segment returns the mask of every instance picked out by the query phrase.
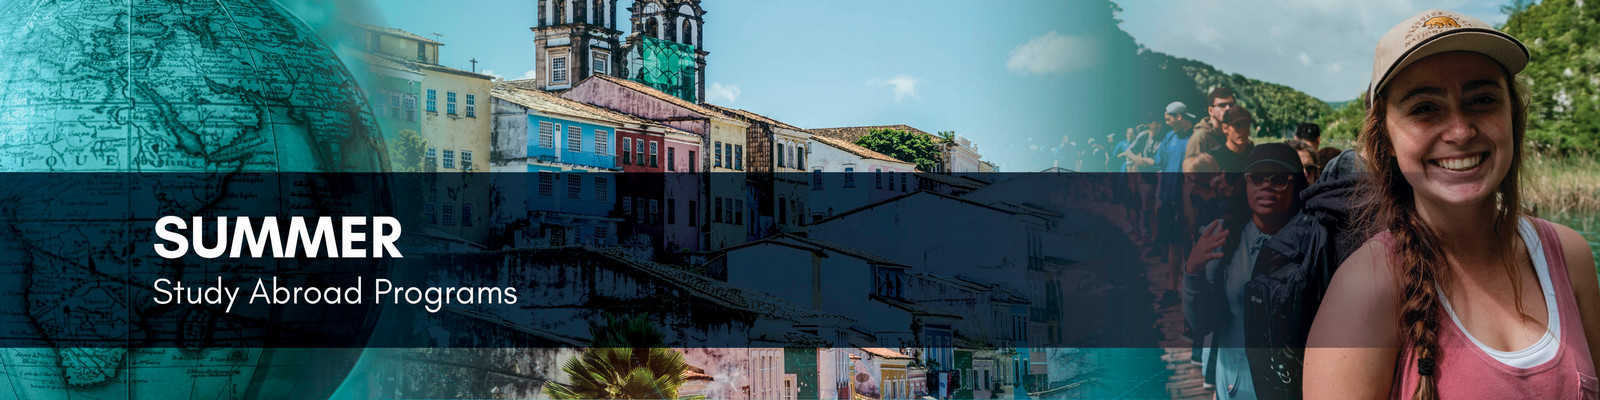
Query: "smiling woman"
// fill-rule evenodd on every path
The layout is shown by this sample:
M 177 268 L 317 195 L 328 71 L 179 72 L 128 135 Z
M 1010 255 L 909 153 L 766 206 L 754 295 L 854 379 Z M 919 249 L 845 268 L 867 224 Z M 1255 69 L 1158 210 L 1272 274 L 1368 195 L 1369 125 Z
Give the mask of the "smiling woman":
M 1334 396 L 1341 398 L 1596 398 L 1594 350 L 1600 348 L 1599 293 L 1588 243 L 1571 229 L 1526 215 L 1520 207 L 1520 178 L 1526 122 L 1526 102 L 1514 78 L 1528 63 L 1527 51 L 1520 42 L 1473 18 L 1447 11 L 1431 10 L 1407 19 L 1384 36 L 1378 46 L 1361 148 L 1371 173 L 1363 184 L 1364 205 L 1359 217 L 1373 237 L 1339 268 L 1318 313 L 1308 343 L 1305 372 L 1307 397 Z

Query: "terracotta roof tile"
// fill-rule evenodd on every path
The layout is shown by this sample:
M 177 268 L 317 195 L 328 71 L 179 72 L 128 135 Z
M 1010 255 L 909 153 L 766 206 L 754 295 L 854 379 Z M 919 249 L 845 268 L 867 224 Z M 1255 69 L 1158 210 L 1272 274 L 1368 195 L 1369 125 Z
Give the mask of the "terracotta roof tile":
M 911 359 L 912 357 L 891 349 L 878 347 L 863 347 L 862 350 L 877 357 L 893 359 Z
M 885 155 L 860 146 L 845 140 L 833 137 L 819 135 L 815 135 L 811 138 L 818 141 L 864 158 L 871 159 L 904 163 L 914 165 L 914 164 Z
M 898 124 L 894 125 L 865 126 L 853 127 L 817 128 L 809 130 L 815 134 L 844 140 L 853 143 L 877 129 L 885 129 L 900 130 L 927 135 L 932 138 L 939 139 L 936 135 L 915 128 L 904 124 Z
M 552 93 L 525 89 L 503 82 L 496 85 L 492 93 L 493 97 L 525 107 L 543 112 L 601 121 L 609 121 L 621 123 L 629 123 L 688 134 L 684 131 L 631 115 L 584 103 L 563 98 Z
M 853 322 L 853 319 L 840 315 L 809 309 L 767 293 L 742 288 L 670 266 L 649 261 L 634 259 L 616 250 L 596 250 L 584 249 L 588 251 L 603 255 L 615 261 L 632 266 L 639 270 L 664 279 L 691 291 L 691 295 L 723 303 L 730 306 L 796 322 L 814 318 L 826 318 Z
M 720 111 L 731 117 L 743 119 L 752 122 L 761 122 L 770 125 L 786 129 L 803 132 L 808 132 L 807 130 L 752 112 L 745 110 L 719 106 L 708 103 L 701 104 L 716 111 Z

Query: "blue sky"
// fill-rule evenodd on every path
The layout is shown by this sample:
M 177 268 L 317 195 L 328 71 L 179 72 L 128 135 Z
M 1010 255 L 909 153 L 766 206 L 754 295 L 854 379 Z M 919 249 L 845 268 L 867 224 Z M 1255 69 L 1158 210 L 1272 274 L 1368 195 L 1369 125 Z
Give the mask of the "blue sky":
M 1004 171 L 1038 171 L 1062 159 L 1049 151 L 1092 115 L 1094 98 L 1074 89 L 1094 86 L 1097 45 L 1091 30 L 1105 25 L 1096 1 L 996 0 L 979 2 L 947 0 L 705 0 L 708 100 L 717 104 L 750 110 L 805 128 L 869 125 L 906 124 L 931 132 L 952 130 L 976 143 L 985 159 L 998 163 Z M 1293 86 L 1328 101 L 1352 99 L 1369 80 L 1372 45 L 1392 23 L 1423 9 L 1421 5 L 1385 0 L 1318 0 L 1283 3 L 1265 0 L 1120 1 L 1124 29 L 1148 48 L 1211 63 L 1223 70 Z M 515 80 L 534 68 L 531 27 L 537 15 L 533 0 L 382 0 L 373 2 L 375 22 L 431 37 L 442 34 L 441 63 L 468 70 L 468 59 L 477 58 L 477 69 Z M 1476 4 L 1447 0 L 1437 7 L 1456 9 L 1498 24 L 1500 1 Z M 626 21 L 627 0 L 619 3 L 618 18 Z
M 1426 2 L 1386 0 L 1301 0 L 1293 1 L 1257 0 L 1121 0 L 1123 28 L 1141 43 L 1153 50 L 1206 62 L 1224 71 L 1288 85 L 1326 101 L 1354 100 L 1371 80 L 1373 51 L 1379 38 L 1402 19 L 1432 8 L 1456 11 L 1498 26 L 1507 19 L 1499 8 L 1510 1 L 1439 0 Z

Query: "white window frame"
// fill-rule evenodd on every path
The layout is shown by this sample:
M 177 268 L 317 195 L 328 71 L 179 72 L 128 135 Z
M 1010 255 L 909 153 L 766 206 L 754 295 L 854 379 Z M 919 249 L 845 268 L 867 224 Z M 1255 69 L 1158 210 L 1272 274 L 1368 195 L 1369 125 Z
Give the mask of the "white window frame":
M 560 56 L 552 56 L 550 66 L 551 80 L 551 84 L 564 84 L 568 82 L 568 59 L 566 55 L 562 55 Z
M 572 125 L 568 125 L 565 133 L 567 150 L 573 152 L 582 152 L 582 129 L 580 126 Z
M 559 125 L 546 121 L 539 121 L 539 143 L 541 148 L 553 148 L 554 142 L 554 132 L 559 129 Z
M 607 53 L 600 51 L 591 51 L 591 75 L 609 75 L 609 56 Z

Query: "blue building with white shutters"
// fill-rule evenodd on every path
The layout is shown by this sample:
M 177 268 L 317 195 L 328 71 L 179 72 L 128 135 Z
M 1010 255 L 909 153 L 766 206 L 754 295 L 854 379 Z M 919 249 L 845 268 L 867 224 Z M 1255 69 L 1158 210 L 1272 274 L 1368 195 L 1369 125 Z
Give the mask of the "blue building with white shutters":
M 496 175 L 497 194 L 503 198 L 496 218 L 514 232 L 501 232 L 502 238 L 510 240 L 500 244 L 527 247 L 582 245 L 587 246 L 610 246 L 618 244 L 618 227 L 622 214 L 618 207 L 617 185 L 621 170 L 617 160 L 617 129 L 625 124 L 624 116 L 542 92 L 522 89 L 510 84 L 500 84 L 493 90 L 490 171 L 509 173 Z

